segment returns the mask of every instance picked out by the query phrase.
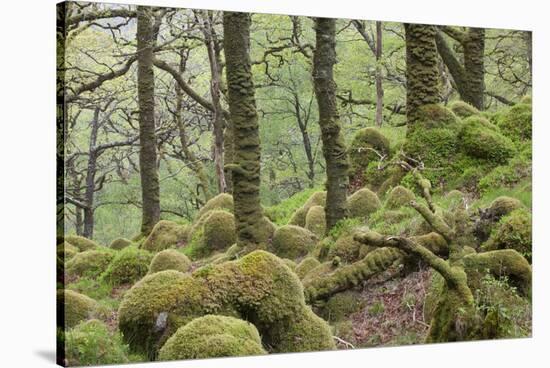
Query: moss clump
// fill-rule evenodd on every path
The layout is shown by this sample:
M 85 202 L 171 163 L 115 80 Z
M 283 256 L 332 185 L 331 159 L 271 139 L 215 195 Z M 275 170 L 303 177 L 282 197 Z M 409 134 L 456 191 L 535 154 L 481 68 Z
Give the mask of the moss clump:
M 301 280 L 302 280 L 307 273 L 321 264 L 316 258 L 312 257 L 305 257 L 296 267 L 295 272 Z
M 132 241 L 128 239 L 124 238 L 118 238 L 114 240 L 113 240 L 109 246 L 109 248 L 116 250 L 120 250 L 125 248 L 131 245 L 132 243 Z
M 473 106 L 463 101 L 455 101 L 449 105 L 449 107 L 454 114 L 461 118 L 467 118 L 474 115 L 478 115 L 480 113 L 478 109 L 477 109 Z
M 209 315 L 192 320 L 191 322 L 180 328 L 170 337 L 161 349 L 159 353 L 159 360 L 171 360 L 194 359 L 255 355 L 262 355 L 267 353 L 262 347 L 260 337 L 256 328 L 250 323 L 236 318 L 216 315 Z
M 364 305 L 364 304 L 359 293 L 355 291 L 349 291 L 349 290 L 333 295 L 335 296 L 330 297 L 320 310 L 320 315 L 326 320 L 330 322 L 335 322 L 340 321 L 361 309 Z
M 204 240 L 207 247 L 212 250 L 224 250 L 228 248 L 236 242 L 236 232 L 234 216 L 230 212 L 216 210 L 210 213 L 204 223 Z
M 385 206 L 387 209 L 394 210 L 406 205 L 408 205 L 411 201 L 415 199 L 414 193 L 409 189 L 402 186 L 395 186 L 389 193 L 385 203 Z
M 313 320 L 312 324 L 299 332 L 304 344 L 288 348 L 284 343 L 291 339 L 284 334 L 297 334 L 294 327 L 291 331 L 287 326 L 299 319 L 311 318 L 303 315 L 307 313 L 302 286 L 297 276 L 286 265 L 283 261 L 272 254 L 264 251 L 254 251 L 237 260 L 203 267 L 197 270 L 190 275 L 171 270 L 158 272 L 145 277 L 133 286 L 124 296 L 119 309 L 119 327 L 131 350 L 145 352 L 150 359 L 154 359 L 158 350 L 170 335 L 179 328 L 195 318 L 208 314 L 228 315 L 247 319 L 255 325 L 262 335 L 267 346 L 274 351 L 295 351 L 301 346 L 317 350 L 326 349 L 326 341 L 321 339 L 328 325 L 322 320 Z
M 332 259 L 335 257 L 339 257 L 343 262 L 348 263 L 352 263 L 360 259 L 362 255 L 366 255 L 366 253 L 362 252 L 362 248 L 366 246 L 354 240 L 353 235 L 347 235 L 339 238 L 330 248 L 328 255 L 328 259 Z
M 233 198 L 230 194 L 222 193 L 212 198 L 200 209 L 198 214 L 196 220 L 198 220 L 208 212 L 212 210 L 225 210 L 231 213 L 233 212 L 234 203 Z
M 287 267 L 293 271 L 296 271 L 297 265 L 294 261 L 286 258 L 282 258 L 283 262 L 287 265 Z
M 142 244 L 141 248 L 152 252 L 156 252 L 170 248 L 175 248 L 186 241 L 188 233 L 187 227 L 183 226 L 171 221 L 161 220 L 154 227 L 149 235 Z
M 68 276 L 73 277 L 82 277 L 95 278 L 105 271 L 115 255 L 115 252 L 107 248 L 102 247 L 95 250 L 89 250 L 77 254 L 68 261 L 65 266 L 65 270 Z
M 67 235 L 69 236 L 65 236 L 65 241 L 78 248 L 80 252 L 99 248 L 102 246 L 91 240 L 81 236 L 75 235 Z
M 497 127 L 484 118 L 474 116 L 465 120 L 459 134 L 459 139 L 464 150 L 469 156 L 493 162 L 499 164 L 507 162 L 513 155 L 515 151 L 514 145 L 512 141 L 500 133 Z
M 512 212 L 513 211 L 524 207 L 520 200 L 512 197 L 504 196 L 500 196 L 495 199 L 486 210 L 489 216 L 498 219 Z
M 324 207 L 320 206 L 312 206 L 307 213 L 306 218 L 305 224 L 305 228 L 312 232 L 320 238 L 322 238 L 326 231 L 326 219 Z
M 64 242 L 58 245 L 57 246 L 57 256 L 60 257 L 66 261 L 67 261 L 73 257 L 79 252 L 78 248 L 65 241 Z
M 381 207 L 381 203 L 377 195 L 373 192 L 366 188 L 364 188 L 359 190 L 350 196 L 347 200 L 348 208 L 350 217 L 366 217 L 377 210 Z
M 314 248 L 318 240 L 317 236 L 309 230 L 298 226 L 290 225 L 286 225 L 279 228 L 275 231 L 271 246 L 273 253 L 280 257 L 292 259 L 296 259 L 304 256 Z
M 356 133 L 350 145 L 348 150 L 351 166 L 351 173 L 356 174 L 362 173 L 368 166 L 371 162 L 381 160 L 379 155 L 388 156 L 390 152 L 390 141 L 376 128 L 368 127 L 360 130 Z
M 120 333 L 111 333 L 106 324 L 98 320 L 89 320 L 78 325 L 65 333 L 65 346 L 66 362 L 68 366 L 98 365 L 113 364 L 123 364 L 129 362 L 127 355 L 128 347 L 123 344 Z
M 517 251 L 529 260 L 531 260 L 532 248 L 532 218 L 531 213 L 524 208 L 520 208 L 513 211 L 509 214 L 503 217 L 499 222 L 497 226 L 492 232 L 490 237 L 487 242 L 482 245 L 482 249 L 486 251 L 501 249 L 513 249 Z
M 500 117 L 498 121 L 498 126 L 504 135 L 515 141 L 527 141 L 532 139 L 532 105 L 521 103 L 513 106 Z
M 325 206 L 326 202 L 326 191 L 319 191 L 321 192 L 316 192 L 312 194 L 308 200 L 304 204 L 304 205 L 297 210 L 295 212 L 291 217 L 288 224 L 293 225 L 304 227 L 306 219 L 307 214 L 311 207 L 316 206 Z
M 57 303 L 64 306 L 64 324 L 66 329 L 75 326 L 80 322 L 94 317 L 98 307 L 98 303 L 94 300 L 85 295 L 76 292 L 71 290 L 57 290 Z
M 181 253 L 173 249 L 167 249 L 156 254 L 153 258 L 149 267 L 149 273 L 154 273 L 166 270 L 173 270 L 181 272 L 187 272 L 191 266 L 191 262 L 188 257 Z
M 138 280 L 147 274 L 152 255 L 150 252 L 134 247 L 127 247 L 118 252 L 102 275 L 102 279 L 110 285 L 113 286 L 119 286 L 125 284 L 131 284 Z
M 419 121 L 423 128 L 429 128 L 427 129 L 438 128 L 443 128 L 441 127 L 451 128 L 455 127 L 460 121 L 460 120 L 451 109 L 450 109 L 438 104 L 426 104 L 419 107 L 418 110 Z

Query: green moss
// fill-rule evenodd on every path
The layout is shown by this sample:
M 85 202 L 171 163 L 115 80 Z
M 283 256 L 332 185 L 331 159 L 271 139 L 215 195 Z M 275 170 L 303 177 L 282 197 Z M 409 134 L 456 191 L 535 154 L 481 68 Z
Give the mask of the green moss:
M 498 126 L 504 135 L 515 141 L 527 141 L 532 139 L 532 106 L 529 104 L 520 103 L 513 106 L 500 117 L 498 121 Z
M 204 239 L 206 247 L 214 251 L 226 249 L 236 242 L 236 233 L 234 216 L 230 213 L 225 211 L 212 211 L 208 216 L 204 224 Z
M 142 244 L 141 248 L 152 252 L 156 252 L 170 248 L 176 248 L 187 240 L 188 230 L 186 226 L 183 226 L 171 221 L 161 220 L 154 227 L 149 235 Z
M 335 257 L 339 257 L 343 262 L 348 263 L 352 263 L 360 259 L 367 253 L 362 250 L 367 247 L 360 243 L 354 240 L 353 235 L 349 235 L 343 236 L 336 240 L 336 241 L 330 248 L 328 255 L 328 259 L 332 259 Z
M 411 237 L 412 240 L 428 249 L 436 255 L 444 257 L 448 256 L 449 252 L 449 248 L 447 243 L 445 239 L 439 234 L 434 232 L 430 232 L 430 233 L 422 235 Z
M 467 154 L 473 157 L 491 161 L 498 164 L 506 163 L 512 157 L 515 152 L 514 144 L 511 140 L 500 133 L 498 128 L 484 118 L 474 116 L 465 120 L 459 134 L 459 139 L 463 148 Z
M 350 217 L 360 217 L 364 218 L 374 212 L 381 207 L 381 203 L 377 195 L 373 192 L 367 188 L 363 188 L 352 194 L 347 200 L 348 208 Z
M 173 270 L 181 272 L 187 272 L 191 266 L 191 262 L 188 257 L 181 253 L 173 249 L 167 249 L 156 254 L 153 258 L 149 267 L 149 273 L 154 273 L 166 270 Z
M 280 257 L 292 259 L 296 259 L 304 256 L 312 250 L 318 241 L 317 235 L 306 229 L 298 226 L 290 225 L 286 225 L 279 228 L 275 231 L 271 247 L 273 253 Z
M 106 270 L 109 264 L 115 256 L 116 252 L 111 250 L 108 248 L 101 247 L 96 250 L 90 250 L 78 253 L 67 262 L 65 266 L 65 271 L 69 277 L 85 277 L 94 278 L 98 276 Z
M 267 353 L 262 347 L 260 337 L 258 331 L 251 323 L 232 317 L 213 315 L 208 315 L 192 320 L 191 322 L 180 328 L 170 337 L 161 349 L 159 353 L 159 360 L 201 359 L 202 358 L 225 357 L 255 355 L 262 355 Z
M 414 193 L 410 190 L 402 186 L 396 186 L 390 191 L 388 195 L 385 204 L 385 208 L 394 210 L 409 204 L 415 197 Z
M 297 267 L 297 263 L 292 260 L 286 258 L 282 258 L 283 261 L 287 266 L 290 269 L 295 272 Z
M 328 299 L 321 309 L 320 312 L 321 317 L 330 322 L 335 322 L 340 321 L 361 309 L 364 305 L 359 292 L 348 290 L 334 295 Z
M 463 101 L 458 100 L 460 101 L 455 101 L 450 104 L 449 107 L 454 114 L 461 118 L 465 118 L 469 117 L 473 115 L 477 115 L 479 114 L 479 110 L 478 110 L 473 106 Z
M 524 96 L 523 96 L 520 101 L 520 104 L 527 104 L 531 105 L 532 103 L 532 96 L 528 95 Z
M 496 227 L 492 232 L 490 237 L 487 242 L 482 245 L 482 249 L 486 251 L 501 249 L 513 249 L 517 251 L 529 260 L 531 260 L 532 250 L 532 220 L 531 213 L 524 208 L 520 208 L 513 211 L 501 219 Z
M 296 210 L 289 220 L 288 225 L 294 225 L 304 227 L 306 219 L 307 214 L 310 208 L 314 206 L 325 206 L 326 202 L 326 191 L 320 191 L 312 194 L 309 198 L 304 204 L 303 206 Z
M 84 295 L 71 290 L 57 290 L 57 301 L 64 306 L 64 319 L 65 327 L 68 328 L 75 326 L 80 322 L 94 317 L 99 305 L 96 301 Z
M 69 236 L 65 236 L 65 241 L 76 247 L 81 251 L 85 251 L 95 249 L 101 247 L 100 245 L 93 241 L 84 237 L 76 235 L 67 235 Z
M 102 279 L 110 285 L 114 286 L 118 286 L 126 284 L 130 284 L 135 282 L 147 274 L 150 262 L 153 256 L 150 252 L 134 247 L 127 247 L 118 252 L 102 275 Z
M 57 256 L 63 258 L 65 262 L 67 261 L 73 257 L 79 252 L 78 248 L 65 241 L 64 242 L 58 245 L 57 246 Z
M 320 206 L 312 206 L 307 213 L 306 218 L 305 224 L 305 228 L 314 233 L 317 237 L 322 238 L 326 231 L 326 220 L 325 211 L 324 207 Z
M 296 267 L 295 272 L 301 280 L 302 280 L 307 273 L 321 264 L 316 258 L 312 257 L 305 257 Z
M 452 128 L 456 126 L 460 121 L 460 120 L 451 109 L 450 109 L 438 104 L 425 104 L 418 107 L 419 124 L 424 128 L 430 129 L 435 128 L 439 128 L 443 127 Z
M 390 142 L 377 128 L 369 127 L 357 131 L 349 147 L 348 152 L 350 160 L 352 173 L 361 173 L 368 167 L 369 163 L 381 160 L 379 155 L 388 156 L 390 152 Z
M 532 174 L 532 163 L 530 159 L 514 157 L 507 165 L 498 166 L 492 170 L 486 175 L 480 179 L 478 185 L 480 193 L 484 194 L 496 188 L 500 188 L 504 187 L 511 188 L 520 182 L 525 179 L 530 179 Z
M 127 355 L 128 347 L 123 344 L 120 334 L 110 332 L 107 325 L 98 320 L 89 320 L 78 325 L 65 333 L 65 355 L 67 366 L 105 365 L 108 364 L 123 364 L 129 362 Z
M 129 246 L 132 244 L 132 241 L 128 239 L 124 238 L 118 238 L 114 240 L 113 240 L 110 245 L 109 248 L 117 250 L 120 250 Z
M 522 203 L 518 199 L 510 197 L 504 196 L 495 198 L 488 208 L 487 211 L 491 217 L 498 219 L 512 212 L 513 211 L 524 207 Z
M 198 214 L 196 220 L 198 220 L 208 212 L 212 210 L 224 210 L 228 211 L 232 213 L 234 204 L 233 198 L 230 194 L 222 193 L 212 198 L 200 209 Z
M 290 197 L 273 206 L 264 209 L 264 213 L 268 218 L 279 226 L 286 225 L 289 221 L 292 215 L 307 202 L 307 201 L 314 193 L 320 190 L 315 188 L 311 188 L 309 189 L 303 190 L 296 193 Z

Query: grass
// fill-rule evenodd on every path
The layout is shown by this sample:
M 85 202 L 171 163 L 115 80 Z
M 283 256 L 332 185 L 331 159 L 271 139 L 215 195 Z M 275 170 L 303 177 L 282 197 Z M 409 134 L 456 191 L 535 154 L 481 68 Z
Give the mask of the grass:
M 292 215 L 298 208 L 302 207 L 312 194 L 319 191 L 324 190 L 320 188 L 311 188 L 295 194 L 292 196 L 282 201 L 278 204 L 270 207 L 265 208 L 264 212 L 267 217 L 276 224 L 280 226 L 287 224 L 290 219 Z

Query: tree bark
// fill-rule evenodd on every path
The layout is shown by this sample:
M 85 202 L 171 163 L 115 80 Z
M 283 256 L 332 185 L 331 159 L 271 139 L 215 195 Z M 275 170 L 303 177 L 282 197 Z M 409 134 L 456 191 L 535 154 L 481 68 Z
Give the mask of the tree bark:
M 138 6 L 137 15 L 137 35 L 138 81 L 139 118 L 140 142 L 140 171 L 142 194 L 142 219 L 141 232 L 145 235 L 149 233 L 160 218 L 160 202 L 159 179 L 157 164 L 154 106 L 154 79 L 153 62 L 154 32 L 152 22 L 152 7 Z
M 232 123 L 234 151 L 233 163 L 225 166 L 232 171 L 233 186 L 234 208 L 239 247 L 248 248 L 254 248 L 264 242 L 260 230 L 264 224 L 263 214 L 260 202 L 260 159 L 261 155 L 259 129 L 255 98 L 255 89 L 253 83 L 250 55 L 250 30 L 251 18 L 249 13 L 224 12 L 223 18 L 224 40 L 224 49 L 226 64 L 226 74 L 230 119 Z
M 376 69 L 375 82 L 377 99 L 376 102 L 376 115 L 375 120 L 377 126 L 381 127 L 383 123 L 383 102 L 384 92 L 382 82 L 383 75 L 382 74 L 382 68 L 381 64 L 382 54 L 382 46 L 383 48 L 382 39 L 382 22 L 378 21 L 376 23 Z
M 340 220 L 347 216 L 347 206 L 346 199 L 348 187 L 348 174 L 349 164 L 344 139 L 342 134 L 336 102 L 336 86 L 333 76 L 333 67 L 336 62 L 335 41 L 335 19 L 317 18 L 315 22 L 316 40 L 316 47 L 313 60 L 313 82 L 319 110 L 319 121 L 323 146 L 323 154 L 325 158 L 327 179 L 326 183 L 327 197 L 325 210 L 326 216 L 326 225 L 327 232 Z
M 414 129 L 420 118 L 418 110 L 419 107 L 428 104 L 435 104 L 440 102 L 439 89 L 439 74 L 437 62 L 437 50 L 435 40 L 436 31 L 435 26 L 430 25 L 412 24 L 405 24 L 406 44 L 406 60 L 407 66 L 406 70 L 407 84 L 407 121 L 408 127 L 407 132 L 408 136 Z
M 92 240 L 94 227 L 94 210 L 93 206 L 94 202 L 95 184 L 97 156 L 96 152 L 97 136 L 99 128 L 99 117 L 100 109 L 96 106 L 94 113 L 90 135 L 89 143 L 88 160 L 86 174 L 85 199 L 86 206 L 83 210 L 84 214 L 83 231 L 83 236 Z

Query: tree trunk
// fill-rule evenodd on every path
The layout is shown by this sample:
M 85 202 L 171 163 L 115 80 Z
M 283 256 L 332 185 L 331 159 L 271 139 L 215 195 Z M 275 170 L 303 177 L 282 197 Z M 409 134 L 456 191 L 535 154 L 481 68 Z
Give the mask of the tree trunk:
M 152 24 L 152 7 L 138 6 L 137 15 L 138 96 L 139 108 L 140 152 L 139 157 L 142 194 L 142 219 L 141 232 L 145 235 L 149 233 L 160 218 L 160 203 L 159 180 L 157 160 L 154 107 L 154 79 L 153 62 L 154 32 Z
M 304 145 L 304 149 L 308 163 L 308 169 L 306 174 L 308 178 L 309 182 L 309 187 L 312 188 L 315 186 L 315 160 L 312 149 L 311 142 L 307 128 L 308 124 L 307 119 L 303 119 L 301 113 L 301 105 L 300 100 L 298 94 L 294 90 L 293 94 L 295 114 L 302 137 L 302 140 Z
M 411 133 L 420 118 L 418 108 L 423 105 L 430 104 L 435 104 L 440 102 L 439 89 L 439 75 L 437 63 L 437 59 L 438 55 L 435 40 L 436 30 L 435 26 L 430 25 L 412 24 L 405 24 L 406 44 L 406 59 L 407 67 L 406 71 L 407 83 L 407 123 L 408 125 L 407 134 Z
M 383 123 L 383 102 L 384 92 L 382 82 L 383 75 L 382 74 L 382 68 L 381 64 L 382 54 L 382 46 L 383 48 L 382 39 L 382 22 L 378 21 L 376 23 L 376 73 L 375 77 L 376 93 L 377 97 L 376 102 L 376 115 L 375 120 L 377 126 L 381 127 Z
M 349 166 L 344 139 L 341 133 L 341 127 L 336 102 L 336 85 L 333 78 L 333 67 L 336 62 L 335 41 L 335 19 L 317 18 L 315 22 L 316 44 L 313 61 L 313 82 L 319 110 L 319 121 L 323 146 L 323 154 L 325 158 L 327 179 L 326 183 L 327 197 L 325 210 L 326 216 L 327 232 L 340 220 L 346 217 L 347 213 L 346 197 L 348 186 L 348 172 Z
M 233 186 L 234 208 L 239 247 L 254 248 L 267 240 L 261 236 L 261 228 L 265 226 L 260 201 L 260 159 L 261 155 L 259 129 L 255 98 L 255 89 L 253 83 L 250 55 L 250 30 L 251 18 L 249 13 L 224 12 L 223 18 L 224 38 L 224 48 L 226 64 L 226 75 L 230 115 L 233 128 L 234 155 L 232 164 L 226 165 L 232 172 Z
M 100 109 L 96 107 L 94 113 L 90 135 L 87 169 L 86 174 L 85 199 L 86 208 L 84 208 L 84 221 L 83 236 L 92 240 L 94 227 L 94 211 L 93 207 L 94 203 L 95 183 L 97 157 L 96 148 L 97 138 L 99 127 L 99 117 Z
M 484 78 L 484 61 L 485 39 L 485 30 L 481 28 L 469 28 L 465 36 L 463 44 L 464 56 L 464 68 L 466 77 L 467 89 L 467 95 L 462 99 L 466 102 L 470 103 L 479 110 L 484 110 L 484 93 L 485 89 Z

